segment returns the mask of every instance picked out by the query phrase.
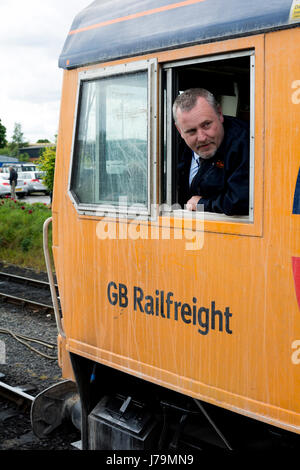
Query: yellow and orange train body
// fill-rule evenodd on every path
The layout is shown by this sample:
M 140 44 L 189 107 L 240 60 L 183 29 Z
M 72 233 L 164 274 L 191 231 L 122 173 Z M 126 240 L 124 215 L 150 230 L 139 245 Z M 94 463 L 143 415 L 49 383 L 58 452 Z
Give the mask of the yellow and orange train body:
M 76 377 L 76 360 L 83 361 L 85 371 L 98 364 L 100 373 L 109 370 L 110 381 L 118 373 L 118 392 L 122 393 L 122 377 L 131 377 L 141 382 L 244 415 L 300 435 L 300 149 L 300 39 L 299 18 L 300 2 L 290 1 L 242 4 L 233 0 L 226 3 L 226 13 L 220 1 L 142 1 L 140 10 L 131 2 L 95 2 L 75 20 L 60 59 L 64 71 L 53 202 L 53 251 L 61 301 L 63 333 L 59 338 L 61 367 L 65 378 L 75 378 L 68 359 L 71 355 Z M 94 209 L 81 209 L 81 200 L 72 197 L 72 168 L 78 123 L 79 77 L 86 73 L 88 78 L 115 67 L 133 66 L 140 61 L 155 64 L 154 85 L 152 99 L 156 119 L 147 122 L 153 127 L 149 152 L 152 165 L 150 173 L 150 202 L 158 206 L 164 202 L 161 190 L 163 170 L 163 74 L 170 64 L 192 64 L 194 59 L 207 63 L 222 58 L 238 56 L 248 52 L 254 59 L 249 68 L 251 79 L 252 146 L 251 179 L 252 204 L 249 217 L 238 218 L 209 214 L 197 225 L 194 220 L 160 212 L 139 219 Z M 193 235 L 196 246 L 187 249 Z M 167 114 L 172 110 L 164 104 Z

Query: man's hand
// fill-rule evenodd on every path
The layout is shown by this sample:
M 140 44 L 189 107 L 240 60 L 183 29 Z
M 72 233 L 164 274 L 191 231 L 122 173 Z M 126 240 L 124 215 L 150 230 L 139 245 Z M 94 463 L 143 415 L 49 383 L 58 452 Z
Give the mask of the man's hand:
M 187 202 L 186 206 L 187 210 L 194 211 L 198 210 L 197 209 L 197 205 L 199 201 L 201 198 L 201 196 L 192 196 Z

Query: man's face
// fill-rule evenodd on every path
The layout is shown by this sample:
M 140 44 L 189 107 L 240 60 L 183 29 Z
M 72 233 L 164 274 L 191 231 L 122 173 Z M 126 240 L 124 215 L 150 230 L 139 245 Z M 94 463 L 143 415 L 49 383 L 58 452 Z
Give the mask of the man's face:
M 214 156 L 224 137 L 224 130 L 223 126 L 224 118 L 221 110 L 217 113 L 213 107 L 209 104 L 205 98 L 199 97 L 194 107 L 189 111 L 183 111 L 178 108 L 177 111 L 177 119 L 176 126 L 183 139 L 190 148 L 203 159 L 207 159 Z

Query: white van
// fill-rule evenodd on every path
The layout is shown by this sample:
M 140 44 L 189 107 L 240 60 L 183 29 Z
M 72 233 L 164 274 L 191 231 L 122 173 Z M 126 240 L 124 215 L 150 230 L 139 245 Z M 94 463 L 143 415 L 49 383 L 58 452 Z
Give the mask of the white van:
M 26 183 L 28 190 L 28 194 L 33 194 L 31 193 L 39 192 L 43 193 L 46 195 L 50 194 L 48 189 L 43 182 L 43 177 L 45 173 L 46 172 L 38 171 L 23 171 L 19 173 L 18 172 L 18 176 L 23 179 Z
M 21 162 L 17 163 L 13 162 L 14 163 L 3 163 L 3 165 L 1 167 L 1 172 L 4 173 L 9 173 L 9 168 L 12 167 L 19 173 L 19 172 L 26 171 L 36 171 L 37 169 L 37 165 L 33 163 L 29 162 Z

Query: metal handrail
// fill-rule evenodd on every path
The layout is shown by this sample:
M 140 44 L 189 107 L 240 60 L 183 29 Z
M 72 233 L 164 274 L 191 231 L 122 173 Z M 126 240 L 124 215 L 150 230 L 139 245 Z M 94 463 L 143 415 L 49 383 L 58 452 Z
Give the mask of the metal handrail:
M 60 335 L 65 338 L 66 337 L 63 329 L 61 316 L 60 314 L 57 295 L 51 266 L 48 243 L 48 229 L 49 225 L 52 221 L 52 217 L 45 220 L 43 227 L 43 246 L 46 265 L 50 288 L 53 305 L 55 316 L 57 328 Z

